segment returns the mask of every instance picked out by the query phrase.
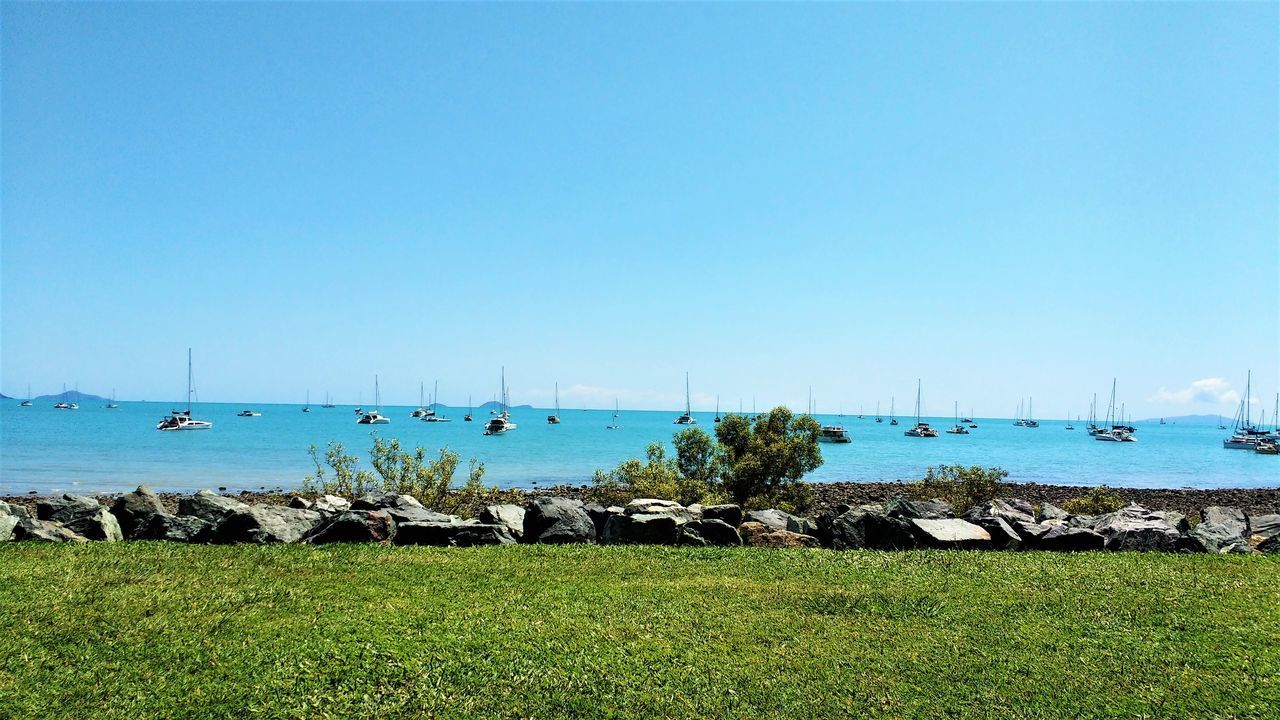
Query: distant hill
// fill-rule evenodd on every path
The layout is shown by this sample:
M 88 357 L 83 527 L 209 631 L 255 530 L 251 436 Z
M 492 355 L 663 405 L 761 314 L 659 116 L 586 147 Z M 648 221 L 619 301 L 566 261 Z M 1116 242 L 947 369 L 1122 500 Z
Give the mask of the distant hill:
M 56 403 L 59 402 L 74 402 L 78 404 L 85 402 L 105 402 L 110 399 L 92 394 L 75 391 L 67 391 L 62 393 L 50 395 L 43 395 L 32 398 L 33 402 L 47 401 Z
M 1232 419 L 1226 416 L 1212 415 L 1185 415 L 1181 416 L 1169 416 L 1162 418 L 1168 424 L 1211 425 L 1225 424 L 1230 425 Z M 1161 418 L 1150 418 L 1137 422 L 1144 423 L 1158 423 Z
M 489 401 L 475 407 L 478 410 L 500 409 L 501 404 L 495 401 Z M 524 404 L 526 405 L 518 405 L 510 406 L 509 409 L 533 409 L 532 405 Z

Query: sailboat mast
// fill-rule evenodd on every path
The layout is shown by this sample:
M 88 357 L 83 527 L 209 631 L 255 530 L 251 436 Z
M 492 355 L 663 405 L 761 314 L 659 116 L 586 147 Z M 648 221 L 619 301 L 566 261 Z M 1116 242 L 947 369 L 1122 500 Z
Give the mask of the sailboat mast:
M 189 416 L 191 411 L 192 389 L 193 382 L 192 371 L 192 351 L 189 346 L 188 353 L 188 377 L 187 400 L 186 410 Z
M 691 402 L 689 386 L 689 374 L 690 373 L 686 372 L 686 415 L 691 414 Z

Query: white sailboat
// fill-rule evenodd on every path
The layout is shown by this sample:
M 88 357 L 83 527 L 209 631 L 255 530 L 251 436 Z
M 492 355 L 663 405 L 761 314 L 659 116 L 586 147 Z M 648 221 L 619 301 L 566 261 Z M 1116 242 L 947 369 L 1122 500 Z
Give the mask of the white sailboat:
M 1028 397 L 1027 416 L 1023 423 L 1025 427 L 1038 428 L 1040 423 L 1033 419 L 1033 404 L 1032 398 Z
M 371 425 L 390 424 L 390 418 L 380 414 L 380 391 L 379 378 L 375 374 L 375 409 L 370 412 L 363 412 L 357 422 L 357 424 Z
M 212 422 L 192 418 L 192 399 L 194 392 L 192 365 L 192 353 L 189 347 L 188 352 L 188 376 L 186 409 L 182 411 L 173 410 L 170 415 L 163 418 L 156 426 L 158 430 L 167 431 L 177 431 L 211 429 Z
M 428 412 L 424 404 L 424 383 L 420 381 L 420 391 L 419 404 L 417 408 L 411 412 L 411 417 L 416 418 L 422 418 L 427 416 Z
M 306 393 L 306 403 L 301 411 L 305 413 L 310 413 L 311 411 L 309 399 L 309 388 Z
M 335 408 L 335 405 L 331 402 L 330 395 L 327 391 L 326 393 L 325 400 L 321 407 L 326 409 Z
M 433 388 L 433 393 L 430 404 L 428 408 L 426 417 L 422 418 L 424 422 L 451 422 L 451 419 L 438 414 L 438 381 L 435 381 Z
M 623 428 L 618 421 L 619 416 L 618 403 L 617 397 L 615 400 L 615 409 L 612 416 L 612 421 L 610 425 L 606 426 L 606 429 L 615 430 Z
M 78 409 L 79 405 L 68 401 L 68 397 L 66 387 L 64 382 L 63 387 L 63 391 L 61 395 L 62 400 L 54 405 L 54 409 L 60 409 L 73 410 Z
M 697 420 L 691 416 L 691 404 L 689 388 L 689 375 L 686 371 L 686 407 L 685 412 L 674 421 L 674 424 L 683 425 L 693 425 L 697 424 Z
M 494 436 L 503 434 L 517 429 L 517 424 L 511 421 L 508 406 L 508 391 L 505 382 L 505 367 L 501 369 L 500 394 L 500 407 L 501 411 L 487 422 L 483 434 L 487 436 Z
M 946 431 L 948 434 L 959 435 L 969 434 L 968 430 L 961 421 L 958 412 L 958 401 L 956 401 L 954 405 L 955 425 Z
M 116 395 L 115 388 L 112 388 L 112 392 L 111 397 L 109 401 L 103 408 L 110 409 L 118 409 L 119 405 L 116 403 L 115 396 Z
M 1131 432 L 1123 425 L 1118 422 L 1113 423 L 1115 407 L 1116 381 L 1113 377 L 1113 387 L 1106 422 L 1103 427 L 1096 430 L 1093 434 L 1095 440 L 1107 442 L 1137 442 Z
M 556 425 L 561 424 L 560 409 L 558 397 L 558 381 L 555 384 L 555 408 L 554 413 L 547 417 L 547 423 L 551 425 Z
M 30 385 L 28 384 L 27 388 L 27 392 L 26 399 L 22 401 L 19 405 L 21 407 L 32 407 L 33 405 L 31 398 L 31 394 Z
M 899 424 L 896 418 L 895 409 L 895 397 L 891 395 L 891 401 L 890 426 L 896 426 Z
M 915 410 L 916 420 L 915 426 L 904 432 L 904 435 L 910 437 L 930 437 L 934 438 L 939 437 L 939 433 L 921 420 L 921 382 L 918 378 L 918 384 L 916 404 Z
M 1267 430 L 1254 427 L 1251 417 L 1251 370 L 1247 374 L 1246 392 L 1233 424 L 1233 433 L 1231 437 L 1223 441 L 1223 447 L 1227 449 L 1254 449 L 1259 440 L 1268 437 Z
M 470 395 L 468 397 L 468 411 L 464 418 L 464 422 L 473 422 L 473 414 L 472 399 Z

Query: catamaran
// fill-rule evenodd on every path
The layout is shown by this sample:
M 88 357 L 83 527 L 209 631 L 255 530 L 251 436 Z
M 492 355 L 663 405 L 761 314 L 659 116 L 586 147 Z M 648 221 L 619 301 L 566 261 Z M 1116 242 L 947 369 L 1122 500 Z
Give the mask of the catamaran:
M 357 424 L 371 425 L 390 424 L 390 418 L 380 414 L 380 391 L 379 378 L 375 374 L 375 409 L 370 412 L 363 412 L 357 422 Z
M 558 397 L 558 382 L 555 383 L 555 412 L 547 417 L 547 423 L 552 425 L 561 424 L 560 409 Z
M 192 355 L 190 347 L 188 353 L 188 370 L 187 401 L 185 411 L 172 410 L 170 415 L 163 418 L 156 426 L 158 430 L 167 431 L 174 431 L 211 429 L 212 423 L 208 421 L 193 419 L 191 415 L 192 411 L 192 399 L 194 391 L 192 368 Z
M 411 412 L 411 417 L 416 418 L 423 418 L 427 416 L 428 412 L 424 403 L 424 383 L 420 380 L 420 391 L 419 404 L 417 408 Z
M 930 427 L 928 423 L 922 422 L 921 417 L 921 382 L 918 378 L 918 385 L 915 411 L 916 419 L 916 425 L 904 432 L 904 435 L 910 437 L 939 437 L 939 433 Z
M 965 434 L 969 434 L 968 430 L 959 418 L 958 411 L 958 400 L 954 406 L 955 423 L 952 428 L 945 431 L 949 434 L 961 435 Z
M 517 424 L 511 421 L 508 406 L 508 391 L 505 381 L 505 367 L 502 367 L 500 384 L 501 390 L 500 411 L 485 424 L 484 435 L 489 436 L 504 434 L 517 429 Z
M 62 396 L 61 394 L 62 400 L 54 405 L 54 409 L 65 409 L 74 410 L 79 408 L 78 404 L 70 402 L 68 402 L 68 397 L 65 384 L 64 382 Z
M 691 416 L 691 404 L 689 388 L 689 375 L 686 371 L 686 407 L 685 412 L 674 421 L 674 424 L 683 425 L 693 425 L 697 424 L 697 420 Z

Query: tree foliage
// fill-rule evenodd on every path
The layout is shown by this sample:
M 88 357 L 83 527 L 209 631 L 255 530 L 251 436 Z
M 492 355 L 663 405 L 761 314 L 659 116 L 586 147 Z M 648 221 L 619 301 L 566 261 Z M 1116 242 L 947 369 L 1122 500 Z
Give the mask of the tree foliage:
M 753 498 L 768 500 L 792 496 L 803 476 L 821 466 L 823 462 L 819 446 L 820 424 L 808 415 L 795 415 L 786 407 L 776 407 L 753 422 L 743 415 L 729 413 L 715 429 L 721 455 L 723 486 L 735 503 L 751 506 Z
M 1008 476 L 1008 472 L 998 467 L 984 468 L 977 466 L 951 466 L 929 467 L 924 478 L 907 486 L 908 494 L 914 499 L 923 500 L 941 498 L 950 503 L 957 514 L 961 514 L 974 507 L 997 497 L 1001 483 Z

